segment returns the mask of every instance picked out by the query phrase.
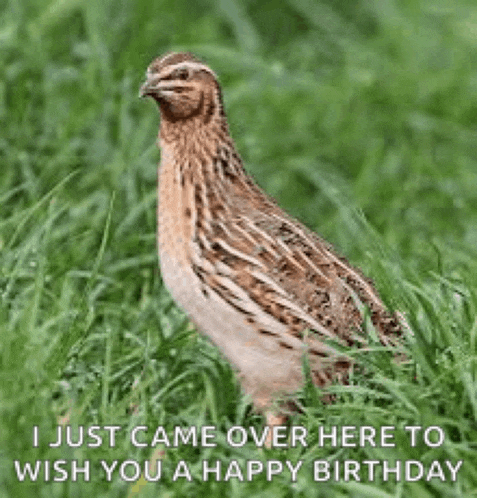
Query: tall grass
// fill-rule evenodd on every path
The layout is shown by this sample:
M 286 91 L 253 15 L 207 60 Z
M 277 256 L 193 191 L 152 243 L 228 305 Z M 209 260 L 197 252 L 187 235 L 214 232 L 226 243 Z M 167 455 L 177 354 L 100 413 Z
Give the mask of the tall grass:
M 477 142 L 477 7 L 468 0 L 346 2 L 302 0 L 261 2 L 226 0 L 191 2 L 11 0 L 2 6 L 0 29 L 0 496 L 88 496 L 453 497 L 477 496 L 477 296 Z M 323 406 L 315 389 L 306 384 L 296 400 L 303 410 L 291 421 L 310 430 L 309 447 L 263 450 L 250 443 L 241 448 L 229 448 L 222 434 L 233 425 L 260 427 L 264 423 L 241 394 L 235 374 L 214 347 L 197 334 L 171 300 L 159 277 L 155 245 L 155 204 L 158 114 L 153 105 L 136 98 L 145 68 L 153 57 L 172 49 L 187 49 L 205 58 L 220 76 L 232 132 L 250 173 L 282 206 L 329 240 L 374 279 L 386 304 L 403 312 L 412 332 L 408 346 L 408 363 L 397 365 L 379 348 L 362 358 L 367 373 L 357 373 L 349 386 L 334 386 L 337 402 Z M 410 482 L 359 481 L 314 483 L 310 462 L 317 460 L 379 460 L 464 461 L 456 482 L 435 480 Z M 305 461 L 295 483 L 286 472 L 272 480 L 201 482 L 201 462 L 205 459 L 224 462 L 268 459 Z M 217 426 L 217 448 L 135 448 L 126 437 L 128 429 L 137 426 Z M 318 446 L 317 431 L 321 425 L 396 426 L 396 448 L 335 448 Z M 92 461 L 91 482 L 18 482 L 13 461 L 58 460 Z M 123 426 L 115 447 L 51 448 L 57 424 Z M 103 479 L 98 460 L 144 460 L 161 458 L 165 475 L 159 484 Z M 441 426 L 447 438 L 441 447 L 411 447 L 403 432 L 406 425 Z M 172 480 L 171 473 L 179 460 L 189 461 L 194 480 Z M 32 447 L 32 426 L 39 426 L 40 445 Z

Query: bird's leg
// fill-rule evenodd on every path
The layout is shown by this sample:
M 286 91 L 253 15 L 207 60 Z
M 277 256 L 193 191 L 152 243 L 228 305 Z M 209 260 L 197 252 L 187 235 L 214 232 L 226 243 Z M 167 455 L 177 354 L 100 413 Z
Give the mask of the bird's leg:
M 273 435 L 273 428 L 278 426 L 282 426 L 286 425 L 287 420 L 287 416 L 278 414 L 274 411 L 270 410 L 270 411 L 265 412 L 266 424 L 269 429 L 267 435 L 265 442 L 265 447 L 269 449 L 272 447 Z

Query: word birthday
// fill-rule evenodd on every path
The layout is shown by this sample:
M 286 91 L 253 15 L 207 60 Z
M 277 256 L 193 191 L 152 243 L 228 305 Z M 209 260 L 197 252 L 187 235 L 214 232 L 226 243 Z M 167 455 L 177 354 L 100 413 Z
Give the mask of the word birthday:
M 437 460 L 422 462 L 418 460 L 314 460 L 310 462 L 283 460 L 202 460 L 200 468 L 182 459 L 176 464 L 158 459 L 153 461 L 117 460 L 106 460 L 84 461 L 60 459 L 29 462 L 14 461 L 14 470 L 19 481 L 32 481 L 57 482 L 82 480 L 88 483 L 93 472 L 100 472 L 107 481 L 117 479 L 132 483 L 140 479 L 156 483 L 165 476 L 173 481 L 183 480 L 220 481 L 251 481 L 259 477 L 271 481 L 277 475 L 296 483 L 299 473 L 308 472 L 315 482 L 338 481 L 377 481 L 386 482 L 390 480 L 408 482 L 437 480 L 455 482 L 464 461 Z M 177 448 L 185 445 L 208 448 L 217 446 L 217 430 L 216 426 L 188 427 L 177 426 L 167 430 L 162 426 L 153 427 L 137 426 L 124 433 L 121 426 L 66 426 L 57 426 L 53 439 L 48 441 L 40 433 L 38 426 L 33 427 L 32 447 L 69 448 L 87 447 L 91 448 L 123 446 L 128 443 L 136 448 Z M 314 446 L 337 448 L 396 448 L 396 428 L 392 426 L 320 426 L 310 435 L 305 427 L 265 426 L 262 430 L 251 427 L 233 426 L 219 437 L 223 445 L 223 437 L 230 448 L 240 448 L 247 444 L 262 447 L 269 443 L 275 448 L 298 447 L 307 447 L 309 438 Z M 445 441 L 445 432 L 438 426 L 407 426 L 399 429 L 401 441 L 404 433 L 410 446 L 424 445 L 428 448 L 440 447 Z
M 408 460 L 404 461 L 398 460 L 391 462 L 384 460 L 365 460 L 360 462 L 353 460 L 336 461 L 332 462 L 325 460 L 315 460 L 313 463 L 314 482 L 341 481 L 347 482 L 352 481 L 367 481 L 372 482 L 376 480 L 377 472 L 380 472 L 382 481 L 386 482 L 393 478 L 396 482 L 402 481 L 411 482 L 422 480 L 430 481 L 432 479 L 437 479 L 444 481 L 450 480 L 456 482 L 457 474 L 463 464 L 463 460 L 458 460 L 454 466 L 448 459 L 442 462 L 435 460 L 426 465 L 419 461 L 415 460 Z M 364 477 L 360 475 L 360 471 L 364 471 Z
M 455 465 L 447 460 L 440 462 L 436 460 L 426 465 L 416 460 L 396 461 L 391 463 L 386 460 L 367 460 L 360 462 L 352 460 L 337 461 L 315 460 L 313 464 L 313 481 L 318 482 L 381 481 L 386 482 L 390 480 L 410 482 L 435 479 L 455 482 L 463 461 L 459 460 Z M 297 482 L 298 474 L 304 463 L 302 459 L 294 463 L 289 460 L 249 460 L 243 461 L 233 460 L 229 462 L 202 460 L 200 475 L 193 475 L 188 462 L 181 460 L 176 465 L 169 468 L 167 473 L 173 482 L 181 480 L 194 481 L 192 480 L 223 482 L 234 480 L 238 482 L 251 481 L 260 476 L 271 482 L 275 476 L 283 476 L 293 482 Z M 18 480 L 63 482 L 67 480 L 76 481 L 80 479 L 88 483 L 91 479 L 92 466 L 89 460 L 83 462 L 62 460 L 53 461 L 45 460 L 32 463 L 27 462 L 22 465 L 18 460 L 14 462 Z M 161 459 L 151 464 L 148 460 L 142 464 L 134 460 L 114 461 L 99 460 L 100 468 L 109 483 L 116 478 L 128 482 L 135 482 L 142 476 L 147 482 L 158 482 L 165 473 Z

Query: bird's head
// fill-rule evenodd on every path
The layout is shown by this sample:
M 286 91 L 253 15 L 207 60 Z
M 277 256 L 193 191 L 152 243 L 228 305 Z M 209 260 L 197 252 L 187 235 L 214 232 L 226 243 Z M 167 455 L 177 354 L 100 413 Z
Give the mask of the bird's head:
M 173 122 L 190 118 L 196 116 L 202 116 L 206 123 L 217 117 L 223 116 L 223 109 L 220 88 L 215 74 L 211 69 L 190 53 L 169 53 L 152 61 L 146 72 L 146 80 L 140 88 L 140 97 L 151 96 L 159 105 L 162 117 Z

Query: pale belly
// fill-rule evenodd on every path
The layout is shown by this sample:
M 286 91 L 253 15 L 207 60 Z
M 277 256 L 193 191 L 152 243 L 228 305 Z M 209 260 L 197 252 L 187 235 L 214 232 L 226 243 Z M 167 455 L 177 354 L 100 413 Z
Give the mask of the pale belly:
M 254 327 L 247 323 L 244 315 L 230 305 L 211 289 L 203 290 L 203 284 L 194 273 L 187 255 L 189 242 L 181 229 L 181 197 L 178 193 L 178 184 L 172 173 L 161 167 L 159 178 L 158 234 L 158 249 L 162 278 L 173 299 L 187 314 L 199 330 L 213 341 L 223 354 L 239 372 L 245 393 L 250 395 L 257 407 L 264 408 L 270 403 L 271 393 L 291 392 L 302 386 L 302 351 L 298 350 L 283 349 L 276 337 L 258 333 Z M 277 323 L 277 328 L 285 327 L 281 324 Z

